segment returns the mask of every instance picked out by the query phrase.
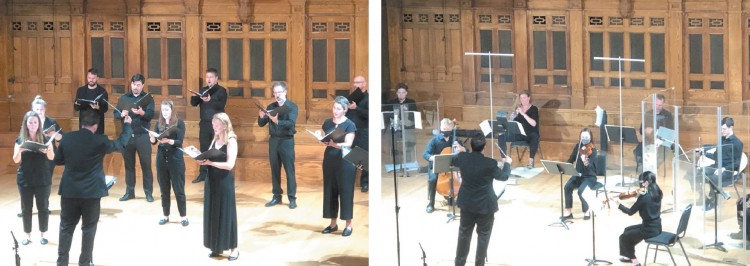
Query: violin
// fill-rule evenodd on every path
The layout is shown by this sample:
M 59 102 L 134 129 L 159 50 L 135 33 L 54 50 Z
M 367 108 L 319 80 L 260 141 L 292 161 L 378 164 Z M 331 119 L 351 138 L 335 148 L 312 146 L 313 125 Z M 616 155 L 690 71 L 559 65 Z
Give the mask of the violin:
M 587 157 L 587 158 L 591 156 L 595 147 L 594 148 L 594 144 L 591 142 L 588 143 L 588 144 L 581 146 L 581 154 Z
M 644 195 L 647 193 L 647 189 L 645 188 L 639 188 L 637 189 L 632 191 L 620 193 L 618 196 L 619 199 L 626 199 L 642 195 Z

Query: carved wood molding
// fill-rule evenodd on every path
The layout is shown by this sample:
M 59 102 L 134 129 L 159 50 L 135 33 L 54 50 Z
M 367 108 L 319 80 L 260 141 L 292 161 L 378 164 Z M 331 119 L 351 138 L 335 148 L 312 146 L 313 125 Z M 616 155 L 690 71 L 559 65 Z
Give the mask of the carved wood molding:
M 246 24 L 250 22 L 252 17 L 251 12 L 253 8 L 251 6 L 254 4 L 249 1 L 251 0 L 237 0 L 238 2 L 238 7 L 237 14 L 238 12 L 238 17 L 241 22 Z
M 632 16 L 633 12 L 633 1 L 631 0 L 620 0 L 619 9 L 620 15 L 625 18 L 629 18 Z
M 200 12 L 200 0 L 183 0 L 183 5 L 185 9 L 186 14 L 199 14 Z
M 142 9 L 142 1 L 140 0 L 125 0 L 126 8 L 126 13 L 129 14 L 140 14 Z

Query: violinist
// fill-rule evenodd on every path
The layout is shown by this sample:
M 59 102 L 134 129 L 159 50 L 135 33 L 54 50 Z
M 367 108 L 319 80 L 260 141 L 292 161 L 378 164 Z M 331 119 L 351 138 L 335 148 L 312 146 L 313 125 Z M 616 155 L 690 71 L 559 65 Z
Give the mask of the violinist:
M 618 198 L 612 198 L 618 207 L 622 212 L 632 216 L 634 213 L 638 212 L 642 219 L 642 223 L 626 227 L 619 238 L 620 262 L 629 262 L 634 266 L 641 266 L 635 255 L 635 245 L 644 240 L 659 235 L 662 229 L 660 216 L 661 202 L 663 194 L 656 182 L 656 176 L 652 171 L 647 171 L 639 176 L 640 192 L 636 193 L 637 199 L 635 203 L 629 208 L 621 204 Z M 624 195 L 619 198 L 622 199 Z
M 434 156 L 439 154 L 447 147 L 456 147 L 460 145 L 454 138 L 454 122 L 447 118 L 445 118 L 440 121 L 440 132 L 435 135 L 428 143 L 423 154 L 423 158 L 429 162 L 428 171 L 429 175 L 428 182 L 428 197 L 429 203 L 426 208 L 426 213 L 432 213 L 434 210 L 434 206 L 437 184 L 438 174 L 432 173 Z
M 582 196 L 587 186 L 592 189 L 596 183 L 596 169 L 595 160 L 597 152 L 592 141 L 590 129 L 586 128 L 581 130 L 579 143 L 577 143 L 568 160 L 568 163 L 575 163 L 576 169 L 579 174 L 571 177 L 564 186 L 564 201 L 565 209 L 561 220 L 573 219 L 572 210 L 572 194 L 574 189 L 578 188 L 578 193 L 582 206 L 582 210 L 584 213 L 584 220 L 590 219 L 589 206 Z
M 461 146 L 457 155 L 453 156 L 452 164 L 460 168 L 462 179 L 457 201 L 457 206 L 461 208 L 461 215 L 456 252 L 455 265 L 464 265 L 469 252 L 472 233 L 475 226 L 478 234 L 475 261 L 476 265 L 483 265 L 485 260 L 494 222 L 494 215 L 498 210 L 497 197 L 493 189 L 493 180 L 506 181 L 509 177 L 512 160 L 510 157 L 505 157 L 502 164 L 491 158 L 486 157 L 481 153 L 487 143 L 483 134 L 477 134 L 470 141 L 472 152 L 466 152 Z

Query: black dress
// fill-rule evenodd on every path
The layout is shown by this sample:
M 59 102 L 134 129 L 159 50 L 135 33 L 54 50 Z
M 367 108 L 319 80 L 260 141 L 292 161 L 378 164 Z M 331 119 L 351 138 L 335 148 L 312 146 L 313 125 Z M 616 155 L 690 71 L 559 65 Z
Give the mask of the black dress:
M 236 248 L 238 244 L 237 213 L 236 208 L 234 175 L 232 171 L 220 169 L 212 166 L 208 166 L 208 177 L 205 183 L 204 190 L 204 246 L 214 251 L 220 252 L 226 250 Z M 227 144 L 225 143 L 219 150 L 227 153 Z M 226 162 L 227 158 L 225 157 L 211 161 L 220 162 Z
M 326 147 L 323 162 L 324 193 L 323 206 L 323 218 L 333 218 L 337 217 L 343 220 L 348 220 L 353 218 L 353 200 L 355 177 L 355 166 L 343 159 L 342 150 L 334 147 Z M 330 132 L 336 128 L 340 129 L 348 134 L 356 131 L 356 126 L 349 118 L 340 124 L 335 124 L 332 119 L 327 119 L 322 126 L 323 132 Z M 337 143 L 344 143 L 346 134 L 340 137 L 332 140 Z M 336 215 L 339 211 L 340 206 L 340 215 Z

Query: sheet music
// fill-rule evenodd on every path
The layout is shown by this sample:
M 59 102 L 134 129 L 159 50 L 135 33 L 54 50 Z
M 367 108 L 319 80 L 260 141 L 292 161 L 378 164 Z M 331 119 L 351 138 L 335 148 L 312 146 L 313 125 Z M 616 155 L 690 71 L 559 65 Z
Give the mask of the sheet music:
M 526 134 L 524 129 L 520 122 L 516 121 L 511 121 L 513 120 L 507 122 L 512 123 L 513 123 L 517 124 L 517 128 L 518 127 L 520 132 L 523 136 L 527 136 L 527 134 Z
M 486 136 L 492 133 L 492 129 L 488 119 L 483 121 L 479 123 L 480 128 L 485 136 Z
M 604 109 L 597 105 L 595 109 L 596 115 L 595 125 L 598 127 L 601 126 L 603 119 Z
M 414 114 L 414 118 L 415 128 L 418 129 L 423 129 L 421 116 L 421 112 L 413 112 Z

